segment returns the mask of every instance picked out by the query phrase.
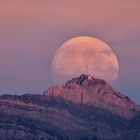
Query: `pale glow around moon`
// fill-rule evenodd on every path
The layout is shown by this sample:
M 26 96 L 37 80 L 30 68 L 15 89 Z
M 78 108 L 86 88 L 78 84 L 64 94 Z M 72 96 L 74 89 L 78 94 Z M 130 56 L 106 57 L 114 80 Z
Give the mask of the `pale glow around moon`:
M 84 73 L 84 74 L 88 74 L 96 78 L 100 78 L 105 80 L 110 83 L 111 83 L 117 79 L 119 71 L 119 65 L 117 59 L 115 55 L 109 46 L 103 42 L 95 38 L 84 36 L 80 36 L 82 37 L 77 37 L 69 40 L 64 43 L 57 51 L 54 57 L 52 64 L 52 74 L 54 82 L 59 83 L 61 83 L 74 77 Z

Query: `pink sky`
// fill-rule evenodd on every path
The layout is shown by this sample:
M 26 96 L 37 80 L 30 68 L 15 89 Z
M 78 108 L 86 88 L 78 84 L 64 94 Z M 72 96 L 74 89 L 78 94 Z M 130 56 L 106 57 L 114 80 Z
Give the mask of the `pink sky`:
M 139 16 L 140 10 L 140 1 L 136 0 L 108 0 L 104 1 L 100 0 L 73 0 L 69 1 L 63 0 L 58 1 L 50 0 L 52 1 L 44 0 L 1 0 L 0 3 L 0 64 L 1 68 L 0 75 L 0 94 L 7 93 L 14 93 L 19 94 L 27 92 L 37 93 L 39 92 L 43 92 L 48 86 L 53 84 L 51 80 L 50 69 L 51 62 L 56 50 L 62 43 L 71 38 L 81 35 L 89 35 L 100 39 L 108 44 L 114 51 L 119 59 L 120 66 L 120 76 L 115 86 L 119 90 L 130 96 L 135 100 L 140 103 L 140 94 L 138 94 L 140 81 L 139 76 L 140 67 L 139 62 L 140 58 L 139 53 L 140 55 L 140 20 Z

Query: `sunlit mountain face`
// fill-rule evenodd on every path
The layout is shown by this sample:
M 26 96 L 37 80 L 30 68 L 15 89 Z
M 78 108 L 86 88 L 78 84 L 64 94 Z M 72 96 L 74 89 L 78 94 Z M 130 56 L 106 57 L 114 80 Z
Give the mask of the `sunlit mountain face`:
M 83 0 L 0 0 L 0 140 L 140 140 L 140 83 L 140 28 L 140 1 L 138 0 Z
M 122 94 L 115 90 L 108 84 L 104 80 L 96 78 L 83 74 L 81 76 L 67 81 L 63 86 L 54 86 L 49 88 L 45 90 L 43 94 L 25 94 L 20 96 L 16 95 L 4 95 L 0 96 L 0 136 L 1 139 L 24 140 L 29 140 L 33 139 L 36 140 L 40 139 L 47 140 L 53 140 L 51 139 L 61 140 L 122 140 L 126 139 L 131 140 L 139 140 L 140 138 L 139 128 L 140 118 L 140 106 L 136 105 L 130 98 Z

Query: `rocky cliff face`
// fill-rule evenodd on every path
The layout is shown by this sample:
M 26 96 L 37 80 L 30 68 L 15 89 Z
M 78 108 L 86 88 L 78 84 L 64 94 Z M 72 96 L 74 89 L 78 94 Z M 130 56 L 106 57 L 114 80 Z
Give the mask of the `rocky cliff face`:
M 79 77 L 71 80 L 61 87 L 52 87 L 45 91 L 43 95 L 39 95 L 27 94 L 19 96 L 5 95 L 0 96 L 0 140 L 127 140 L 140 140 L 140 120 L 139 107 L 127 97 L 114 90 L 114 89 L 103 80 L 93 78 L 90 78 L 86 75 L 82 75 Z
M 66 100 L 74 102 L 72 103 L 81 104 L 95 106 L 107 109 L 122 116 L 128 117 L 132 117 L 135 113 L 135 111 L 139 110 L 139 107 L 126 96 L 116 91 L 108 84 L 103 80 L 92 77 L 88 78 L 90 77 L 84 74 L 77 78 L 75 78 L 69 81 L 63 86 L 61 87 L 57 87 L 59 86 L 52 87 L 45 91 L 44 94 L 46 96 L 56 96 L 64 98 Z

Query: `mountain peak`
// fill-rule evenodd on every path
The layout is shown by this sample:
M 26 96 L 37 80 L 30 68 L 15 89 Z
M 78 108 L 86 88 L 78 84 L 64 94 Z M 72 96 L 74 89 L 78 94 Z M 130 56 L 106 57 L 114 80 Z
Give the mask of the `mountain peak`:
M 80 77 L 74 78 L 70 80 L 67 81 L 65 85 L 66 86 L 70 84 L 73 84 L 84 85 L 85 82 L 93 84 L 98 84 L 96 83 L 105 84 L 106 82 L 104 80 L 95 78 L 92 76 L 84 74 L 83 73 Z
M 128 97 L 113 89 L 110 85 L 105 82 L 105 80 L 95 78 L 88 75 L 83 74 L 80 76 L 67 81 L 63 86 L 57 86 L 51 87 L 44 92 L 43 95 L 47 96 L 51 96 L 58 97 L 62 98 L 76 104 L 83 105 L 87 105 L 100 107 L 108 110 L 123 116 L 128 116 L 132 113 L 133 114 L 138 107 L 137 106 L 132 100 Z
M 50 140 L 54 139 L 59 140 L 97 140 L 120 140 L 124 139 L 133 140 L 131 139 L 139 140 L 140 132 L 139 134 L 140 126 L 139 128 L 140 120 L 140 108 L 126 96 L 116 91 L 108 84 L 104 80 L 96 78 L 83 74 L 78 77 L 68 81 L 62 86 L 55 86 L 50 88 L 44 92 L 44 95 L 36 94 L 12 95 L 4 95 L 0 96 L 0 138 L 4 140 L 6 139 L 19 140 L 19 139 L 26 140 Z

